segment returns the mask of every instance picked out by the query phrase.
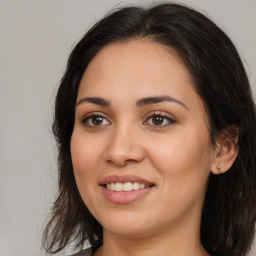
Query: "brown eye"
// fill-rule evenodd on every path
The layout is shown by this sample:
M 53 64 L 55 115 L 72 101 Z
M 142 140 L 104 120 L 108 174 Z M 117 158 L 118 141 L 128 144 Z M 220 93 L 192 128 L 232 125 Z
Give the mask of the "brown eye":
M 95 116 L 91 118 L 91 121 L 93 125 L 101 125 L 103 123 L 104 119 L 103 117 L 99 116 Z
M 93 127 L 100 126 L 98 127 L 105 126 L 111 124 L 106 118 L 99 114 L 94 114 L 87 116 L 84 118 L 83 117 L 82 123 L 86 125 L 87 126 Z
M 164 118 L 161 116 L 153 116 L 152 119 L 152 123 L 155 125 L 162 125 L 164 121 Z
M 154 127 L 157 127 L 162 128 L 167 127 L 175 123 L 175 120 L 166 115 L 158 114 L 154 114 L 148 117 L 144 124 L 150 125 Z

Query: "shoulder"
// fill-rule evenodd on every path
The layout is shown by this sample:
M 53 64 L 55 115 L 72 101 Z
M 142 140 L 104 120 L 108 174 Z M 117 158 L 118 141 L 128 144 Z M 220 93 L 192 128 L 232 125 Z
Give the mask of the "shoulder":
M 91 248 L 90 248 L 83 250 L 75 254 L 69 256 L 92 256 L 92 252 Z

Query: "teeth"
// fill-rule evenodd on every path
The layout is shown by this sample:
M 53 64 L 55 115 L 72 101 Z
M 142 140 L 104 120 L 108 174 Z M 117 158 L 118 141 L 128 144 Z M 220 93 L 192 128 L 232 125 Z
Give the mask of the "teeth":
M 145 184 L 140 184 L 139 187 L 140 189 L 144 189 L 145 188 Z
M 123 190 L 126 191 L 131 191 L 133 188 L 133 186 L 131 182 L 127 182 L 123 184 Z
M 142 184 L 137 182 L 131 183 L 133 182 L 128 182 L 122 183 L 119 182 L 115 183 L 110 183 L 106 184 L 106 186 L 109 190 L 113 191 L 117 191 L 119 192 L 124 191 L 128 192 L 129 191 L 143 189 L 147 187 L 145 184 Z
M 121 183 L 116 183 L 115 190 L 118 191 L 122 191 L 123 189 L 123 184 Z
M 110 190 L 115 191 L 116 187 L 116 184 L 115 183 L 111 183 L 110 186 Z
M 134 183 L 133 184 L 133 190 L 138 190 L 140 188 L 140 184 L 136 182 Z

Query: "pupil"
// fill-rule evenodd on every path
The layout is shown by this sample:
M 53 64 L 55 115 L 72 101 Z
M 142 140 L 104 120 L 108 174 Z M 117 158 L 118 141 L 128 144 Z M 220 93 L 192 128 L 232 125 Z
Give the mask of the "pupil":
M 154 118 L 153 116 L 153 124 L 155 125 L 159 125 L 163 123 L 163 118 L 159 116 L 155 116 Z
M 92 119 L 92 123 L 95 125 L 100 125 L 102 123 L 103 119 L 102 117 L 97 116 Z

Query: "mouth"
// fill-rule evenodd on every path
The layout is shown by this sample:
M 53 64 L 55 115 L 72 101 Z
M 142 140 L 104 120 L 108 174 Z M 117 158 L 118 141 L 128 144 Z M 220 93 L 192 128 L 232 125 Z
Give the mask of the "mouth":
M 138 190 L 152 187 L 155 185 L 146 185 L 142 183 L 137 182 L 133 182 L 129 181 L 124 183 L 117 182 L 113 182 L 105 184 L 105 185 L 103 186 L 112 191 L 123 192 L 121 191 L 127 192 L 135 190 Z
M 154 183 L 146 180 L 137 176 L 129 175 L 122 176 L 118 176 L 114 175 L 115 176 L 109 176 L 105 178 L 101 181 L 100 185 L 103 189 L 104 194 L 111 202 L 116 203 L 130 203 L 147 194 L 155 187 Z
M 123 176 L 113 175 L 111 176 L 105 177 L 100 183 L 100 185 L 112 191 L 116 191 L 119 192 L 124 191 L 128 192 L 130 191 L 143 189 L 148 188 L 155 186 L 155 184 L 154 183 L 140 177 L 132 175 L 125 175 Z

